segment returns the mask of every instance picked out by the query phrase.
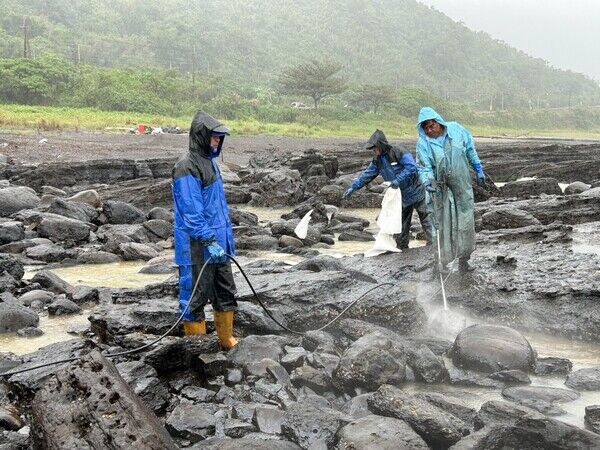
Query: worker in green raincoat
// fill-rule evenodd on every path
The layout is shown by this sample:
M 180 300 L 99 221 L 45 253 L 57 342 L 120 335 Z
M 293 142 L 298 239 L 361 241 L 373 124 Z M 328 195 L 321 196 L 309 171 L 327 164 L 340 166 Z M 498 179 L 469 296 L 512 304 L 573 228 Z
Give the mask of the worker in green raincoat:
M 459 258 L 459 271 L 463 273 L 474 269 L 468 262 L 475 247 L 474 198 L 469 167 L 470 165 L 475 172 L 478 184 L 484 186 L 485 176 L 470 133 L 462 126 L 455 122 L 446 122 L 436 111 L 429 107 L 425 107 L 420 110 L 417 127 L 419 135 L 416 150 L 418 171 L 420 179 L 427 192 L 428 202 L 433 212 L 434 232 L 440 235 L 440 260 L 436 266 L 441 262 L 441 271 L 446 270 L 446 266 L 455 259 Z M 434 233 L 434 243 L 437 237 Z

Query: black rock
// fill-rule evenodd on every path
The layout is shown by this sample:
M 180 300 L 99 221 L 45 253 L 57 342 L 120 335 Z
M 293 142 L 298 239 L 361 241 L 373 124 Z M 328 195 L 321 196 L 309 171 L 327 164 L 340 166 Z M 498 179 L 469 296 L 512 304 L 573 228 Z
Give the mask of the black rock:
M 565 411 L 557 404 L 575 401 L 580 395 L 575 391 L 565 389 L 539 386 L 527 386 L 525 387 L 510 387 L 503 389 L 502 396 L 510 400 L 541 412 L 547 415 L 561 415 Z
M 528 341 L 517 331 L 505 326 L 489 325 L 473 325 L 460 332 L 455 341 L 452 351 L 453 363 L 459 367 L 487 372 L 494 372 L 513 369 L 528 371 L 532 369 L 535 361 L 535 355 Z
M 339 440 L 337 448 L 344 449 L 364 449 L 373 448 L 385 450 L 406 449 L 428 449 L 429 447 L 417 433 L 405 421 L 390 417 L 384 417 L 372 415 L 356 419 L 342 428 L 339 432 Z
M 580 391 L 600 391 L 600 366 L 595 368 L 588 368 L 580 369 L 569 374 L 564 384 L 568 387 Z
M 168 416 L 165 423 L 166 429 L 174 436 L 188 440 L 192 442 L 197 442 L 204 439 L 213 434 L 215 430 L 216 420 L 214 416 L 214 411 L 212 407 L 208 409 L 204 408 L 203 404 L 194 404 L 181 402 Z
M 406 356 L 390 339 L 379 333 L 371 333 L 357 340 L 343 354 L 338 365 L 333 374 L 334 381 L 342 388 L 349 392 L 353 392 L 358 387 L 371 391 L 378 389 L 382 385 L 392 383 L 396 384 L 401 383 L 405 380 L 405 372 Z
M 74 302 L 70 300 L 63 296 L 57 296 L 53 301 L 48 307 L 48 311 L 50 315 L 54 315 L 56 316 L 72 314 L 76 313 L 81 312 L 81 308 Z
M 40 329 L 36 327 L 28 327 L 17 330 L 17 335 L 21 337 L 38 337 L 44 334 L 44 332 Z
M 587 428 L 596 433 L 600 435 L 600 405 L 594 405 L 590 406 L 586 406 L 585 411 L 585 424 Z
M 108 200 L 104 202 L 103 208 L 103 212 L 107 218 L 109 224 L 129 224 L 142 223 L 145 219 L 145 214 L 141 210 L 130 204 L 124 202 L 112 200 Z
M 410 395 L 398 388 L 388 385 L 384 385 L 379 388 L 368 401 L 369 407 L 374 413 L 385 416 L 398 418 L 406 422 L 431 446 L 438 448 L 448 448 L 457 442 L 464 436 L 469 435 L 469 429 L 463 421 L 426 401 Z
M 161 412 L 167 406 L 169 399 L 169 393 L 167 388 L 158 378 L 156 370 L 152 367 L 139 361 L 129 361 L 116 364 L 116 367 L 122 377 L 152 410 L 157 413 Z
M 252 422 L 258 429 L 261 432 L 269 434 L 281 434 L 281 426 L 283 422 L 285 414 L 282 410 L 274 407 L 270 407 L 267 405 L 262 406 L 258 406 L 254 409 L 254 413 L 252 418 Z
M 0 299 L 0 333 L 15 332 L 23 328 L 30 327 L 37 327 L 39 320 L 38 314 L 34 311 L 24 306 L 17 301 L 13 300 L 4 300 Z
M 565 358 L 548 357 L 540 358 L 539 357 L 536 359 L 535 370 L 535 375 L 566 375 L 571 372 L 573 365 L 571 361 Z
M 500 400 L 486 401 L 480 408 L 475 419 L 477 429 L 496 424 L 514 424 L 519 419 L 523 417 L 536 418 L 541 418 L 544 416 L 536 410 L 528 407 Z
M 259 336 L 251 335 L 240 340 L 238 344 L 228 353 L 227 357 L 233 364 L 238 366 L 259 361 L 264 358 L 269 358 L 277 362 L 283 352 L 283 340 L 278 336 L 271 335 Z
M 56 274 L 48 270 L 41 270 L 34 275 L 31 280 L 33 283 L 37 283 L 43 288 L 56 294 L 67 294 L 73 292 L 74 288 L 68 283 L 63 280 Z
M 295 442 L 303 448 L 331 448 L 335 445 L 336 435 L 339 429 L 351 421 L 340 412 L 328 408 L 318 407 L 306 402 L 299 402 L 292 405 L 286 410 L 284 420 L 281 426 L 283 436 Z

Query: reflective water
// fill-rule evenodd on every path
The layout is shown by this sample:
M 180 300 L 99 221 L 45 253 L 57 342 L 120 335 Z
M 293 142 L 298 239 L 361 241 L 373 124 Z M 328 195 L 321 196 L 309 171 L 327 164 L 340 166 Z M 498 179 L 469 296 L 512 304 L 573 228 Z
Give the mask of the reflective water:
M 45 332 L 42 336 L 30 338 L 25 338 L 19 337 L 14 333 L 0 334 L 0 352 L 10 352 L 19 355 L 30 353 L 37 350 L 42 347 L 58 342 L 72 339 L 76 336 L 68 333 L 71 330 L 82 330 L 88 328 L 89 322 L 87 319 L 89 315 L 89 311 L 85 311 L 80 314 L 53 317 L 45 316 L 40 316 L 39 328 Z
M 138 261 L 126 261 L 104 264 L 88 264 L 52 269 L 54 273 L 64 280 L 73 285 L 81 285 L 93 287 L 124 288 L 141 288 L 149 284 L 165 281 L 171 274 L 141 274 L 137 272 L 144 266 L 144 262 Z M 25 278 L 29 279 L 35 275 L 35 270 L 40 268 L 27 267 L 26 270 Z

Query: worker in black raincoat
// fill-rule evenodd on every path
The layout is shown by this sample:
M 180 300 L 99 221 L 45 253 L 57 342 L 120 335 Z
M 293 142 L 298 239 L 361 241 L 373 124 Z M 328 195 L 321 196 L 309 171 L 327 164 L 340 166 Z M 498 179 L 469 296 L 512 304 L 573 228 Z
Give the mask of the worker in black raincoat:
M 343 198 L 347 199 L 357 190 L 361 188 L 373 180 L 380 174 L 386 181 L 390 182 L 390 187 L 394 189 L 400 188 L 402 193 L 402 233 L 395 236 L 398 247 L 402 249 L 408 248 L 410 227 L 414 210 L 417 211 L 427 243 L 431 245 L 432 227 L 428 209 L 425 204 L 425 191 L 419 180 L 417 166 L 411 153 L 403 148 L 389 144 L 385 135 L 382 130 L 376 130 L 368 141 L 366 148 L 373 151 L 373 160 L 361 175 L 355 179 L 348 190 L 344 193 Z

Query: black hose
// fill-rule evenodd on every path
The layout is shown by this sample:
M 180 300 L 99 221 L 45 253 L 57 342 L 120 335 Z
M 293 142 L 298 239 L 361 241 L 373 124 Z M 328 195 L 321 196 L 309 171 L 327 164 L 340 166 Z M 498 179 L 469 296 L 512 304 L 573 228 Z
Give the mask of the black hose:
M 189 309 L 199 284 L 202 275 L 210 261 L 210 257 L 203 265 L 200 271 L 197 279 L 190 296 L 188 303 L 174 324 L 163 334 L 151 342 L 135 349 L 103 355 L 109 358 L 128 355 L 140 352 L 156 344 L 172 332 L 181 322 Z M 269 317 L 279 326 L 283 329 L 293 334 L 304 335 L 307 331 L 301 331 L 293 330 L 280 323 L 272 314 L 264 304 L 259 297 L 248 277 L 238 262 L 232 255 L 226 254 L 237 266 L 246 281 L 258 303 Z M 315 330 L 308 330 L 311 331 L 322 331 L 330 326 L 338 320 L 352 307 L 367 294 L 376 289 L 383 286 L 392 286 L 392 283 L 381 283 L 368 290 L 352 302 L 339 314 L 325 325 Z M 7 377 L 53 365 L 76 361 L 81 357 L 73 357 L 42 364 L 24 369 L 1 373 L 0 377 Z
M 243 269 L 234 257 L 230 255 L 227 255 L 236 265 L 249 286 L 256 300 L 266 313 L 278 326 L 291 333 L 299 335 L 304 335 L 309 331 L 300 331 L 291 329 L 279 322 L 272 314 L 260 299 L 258 295 Z M 345 308 L 333 319 L 323 326 L 315 330 L 308 330 L 311 331 L 321 331 L 329 327 L 345 314 L 346 312 L 367 294 L 376 289 L 383 286 L 393 286 L 393 283 L 382 283 L 373 287 L 365 292 L 359 297 L 352 302 Z

